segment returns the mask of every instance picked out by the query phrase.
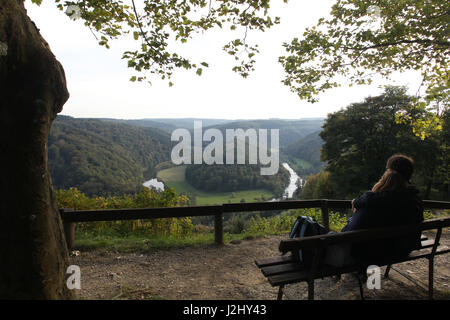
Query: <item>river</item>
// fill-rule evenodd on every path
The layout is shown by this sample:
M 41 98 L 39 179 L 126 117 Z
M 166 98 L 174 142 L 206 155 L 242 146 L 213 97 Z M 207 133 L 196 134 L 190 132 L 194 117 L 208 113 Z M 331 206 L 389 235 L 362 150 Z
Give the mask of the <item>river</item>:
M 298 187 L 297 181 L 298 182 L 299 180 L 301 184 L 303 183 L 302 179 L 298 176 L 296 172 L 290 167 L 288 163 L 282 163 L 283 167 L 289 171 L 290 175 L 290 179 L 288 187 L 285 190 L 283 197 L 283 199 L 287 199 L 291 198 Z M 157 190 L 164 190 L 164 183 L 159 181 L 155 178 L 152 179 L 147 181 L 143 183 L 144 186 L 149 188 L 153 187 Z M 279 199 L 273 199 L 269 201 L 276 201 Z
M 290 181 L 288 186 L 285 190 L 283 197 L 283 199 L 287 199 L 292 198 L 295 191 L 297 190 L 298 186 L 297 182 L 300 182 L 301 186 L 303 182 L 302 180 L 297 174 L 289 165 L 288 163 L 282 163 L 283 167 L 289 171 L 290 175 Z
M 150 180 L 149 180 L 143 183 L 143 187 L 144 186 L 148 188 L 153 187 L 157 190 L 159 191 L 163 191 L 164 189 L 164 183 L 159 181 L 155 178 Z

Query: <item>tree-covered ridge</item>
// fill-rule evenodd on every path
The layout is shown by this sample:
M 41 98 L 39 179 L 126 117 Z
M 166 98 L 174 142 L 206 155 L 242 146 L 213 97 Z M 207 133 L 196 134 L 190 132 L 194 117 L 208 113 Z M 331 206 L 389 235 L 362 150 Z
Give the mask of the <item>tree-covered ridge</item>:
M 358 193 L 371 189 L 381 176 L 385 169 L 386 160 L 392 155 L 399 153 L 405 154 L 413 158 L 415 162 L 415 171 L 412 182 L 419 190 L 422 198 L 446 200 L 450 199 L 450 160 L 449 145 L 450 119 L 448 111 L 443 114 L 443 129 L 423 139 L 413 132 L 411 123 L 400 123 L 396 121 L 396 115 L 409 107 L 412 97 L 406 94 L 406 88 L 398 87 L 387 87 L 384 93 L 378 96 L 365 98 L 362 102 L 350 104 L 347 108 L 328 115 L 320 135 L 325 142 L 322 147 L 322 160 L 327 162 L 326 171 L 310 176 L 301 194 L 301 198 L 333 198 L 338 199 L 355 197 Z M 427 112 L 422 109 L 415 112 Z
M 155 176 L 154 167 L 159 163 L 169 160 L 171 144 L 169 134 L 154 128 L 143 128 L 117 123 L 112 123 L 91 119 L 77 119 L 59 116 L 53 123 L 48 145 L 49 165 L 55 189 L 66 189 L 74 186 L 88 195 L 102 195 L 132 193 L 137 192 L 145 180 Z
M 221 192 L 257 189 L 268 189 L 276 194 L 281 195 L 286 187 L 289 183 L 289 173 L 284 167 L 280 167 L 278 173 L 274 175 L 261 175 L 259 165 L 240 165 L 236 164 L 230 165 L 191 165 L 186 168 L 186 180 L 197 189 L 206 191 Z
M 298 165 L 293 167 L 297 174 L 303 175 L 311 173 L 315 173 L 319 171 L 325 164 L 321 161 L 321 148 L 324 142 L 319 135 L 320 131 L 317 131 L 299 139 L 294 142 L 283 148 L 283 152 L 289 156 L 304 160 L 308 162 L 311 166 L 307 168 L 302 167 Z

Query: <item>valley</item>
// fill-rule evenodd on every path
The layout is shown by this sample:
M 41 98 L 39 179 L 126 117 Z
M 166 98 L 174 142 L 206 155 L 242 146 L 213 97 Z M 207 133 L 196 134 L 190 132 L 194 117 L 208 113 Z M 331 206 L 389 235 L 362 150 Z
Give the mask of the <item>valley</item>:
M 73 186 L 89 196 L 104 196 L 137 193 L 144 183 L 150 186 L 158 182 L 175 189 L 178 194 L 187 194 L 191 205 L 203 205 L 244 202 L 265 201 L 282 197 L 293 176 L 284 166 L 289 165 L 290 170 L 305 181 L 309 173 L 317 173 L 322 165 L 315 155 L 320 153 L 321 141 L 317 134 L 323 121 L 319 119 L 303 120 L 283 120 L 277 119 L 261 120 L 189 119 L 151 119 L 131 120 L 109 119 L 87 119 L 58 116 L 54 122 L 49 140 L 49 163 L 55 189 L 67 189 Z M 185 165 L 175 166 L 170 160 L 170 152 L 177 142 L 171 141 L 171 132 L 179 127 L 193 132 L 194 121 L 201 121 L 206 128 L 213 128 L 223 132 L 227 129 L 279 129 L 280 161 L 279 172 L 274 176 L 260 176 L 255 173 L 258 166 L 244 165 L 224 166 L 220 165 L 209 166 L 204 164 L 199 167 Z M 304 139 L 308 142 L 310 154 L 299 154 L 298 150 L 305 147 Z M 186 179 L 186 169 L 193 173 Z M 156 178 L 152 183 L 148 182 Z
M 257 189 L 240 191 L 218 192 L 207 192 L 197 189 L 188 183 L 185 178 L 186 165 L 181 165 L 159 171 L 156 178 L 150 180 L 145 182 L 144 185 L 159 189 L 163 189 L 165 185 L 176 189 L 178 193 L 183 193 L 188 195 L 195 201 L 190 204 L 202 205 L 213 205 L 217 204 L 230 203 L 264 201 L 272 201 L 277 197 L 274 193 L 265 189 Z M 296 183 L 299 178 L 291 168 L 285 163 L 283 165 L 288 167 L 291 175 L 290 178 L 290 182 L 285 191 L 287 198 L 291 198 L 297 187 Z

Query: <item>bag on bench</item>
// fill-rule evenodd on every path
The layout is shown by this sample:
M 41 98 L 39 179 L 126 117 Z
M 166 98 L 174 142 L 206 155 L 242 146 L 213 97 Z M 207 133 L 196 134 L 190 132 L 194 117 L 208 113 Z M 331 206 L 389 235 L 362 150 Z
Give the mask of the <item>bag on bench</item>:
M 311 218 L 307 216 L 299 216 L 296 221 L 290 233 L 289 238 L 305 237 L 319 235 L 326 233 L 326 228 Z M 293 252 L 294 257 L 299 261 L 306 265 L 312 264 L 312 258 L 313 254 L 312 250 L 303 250 L 301 249 L 297 252 Z

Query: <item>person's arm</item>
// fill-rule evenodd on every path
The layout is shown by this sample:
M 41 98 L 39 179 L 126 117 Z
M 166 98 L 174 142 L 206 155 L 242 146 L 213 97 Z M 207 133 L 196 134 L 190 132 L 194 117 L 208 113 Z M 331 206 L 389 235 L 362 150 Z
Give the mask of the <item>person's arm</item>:
M 358 196 L 354 199 L 352 201 L 352 209 L 356 209 L 363 208 L 367 207 L 367 193 L 371 191 L 366 191 Z
M 369 213 L 367 208 L 359 208 L 354 209 L 356 210 L 352 216 L 348 221 L 346 225 L 341 231 L 345 232 L 346 231 L 352 231 L 356 230 L 365 229 L 369 227 Z

